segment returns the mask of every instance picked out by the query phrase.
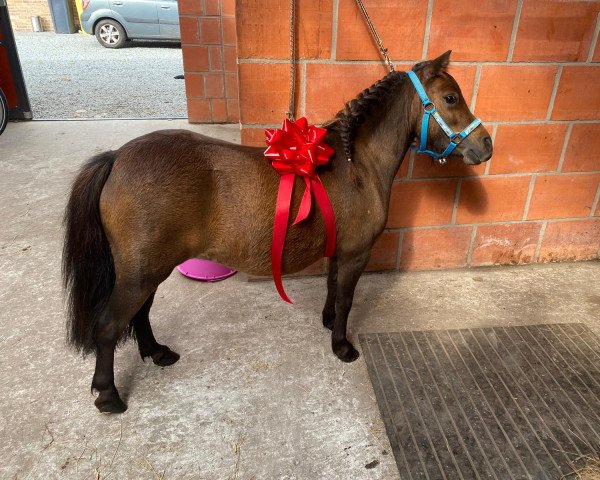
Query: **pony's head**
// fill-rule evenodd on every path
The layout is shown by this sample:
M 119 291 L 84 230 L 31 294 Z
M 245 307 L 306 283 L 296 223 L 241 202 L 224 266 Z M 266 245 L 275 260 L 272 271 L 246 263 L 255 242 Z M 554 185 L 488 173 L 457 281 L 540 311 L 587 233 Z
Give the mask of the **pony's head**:
M 493 152 L 492 140 L 486 128 L 476 120 L 469 108 L 456 81 L 447 71 L 451 50 L 434 59 L 416 64 L 409 75 L 415 88 L 414 111 L 419 112 L 414 122 L 415 134 L 420 151 L 428 154 L 434 158 L 444 158 L 450 155 L 461 155 L 466 164 L 477 165 L 490 159 Z M 420 92 L 419 85 L 424 91 Z

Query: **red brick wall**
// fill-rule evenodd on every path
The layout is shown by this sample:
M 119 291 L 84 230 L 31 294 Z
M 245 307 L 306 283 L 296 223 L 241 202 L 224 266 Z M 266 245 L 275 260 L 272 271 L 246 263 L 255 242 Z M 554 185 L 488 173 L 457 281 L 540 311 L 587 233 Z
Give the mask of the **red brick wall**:
M 481 117 L 495 140 L 495 155 L 489 163 L 474 168 L 455 161 L 441 167 L 420 156 L 409 155 L 394 183 L 387 229 L 373 251 L 371 269 L 427 269 L 598 258 L 600 243 L 600 44 L 598 40 L 600 1 L 498 0 L 408 0 L 400 2 L 385 0 L 363 0 L 398 69 L 406 69 L 415 62 L 453 49 L 451 73 L 456 77 L 477 116 Z M 316 124 L 333 116 L 345 102 L 386 73 L 354 0 L 299 0 L 298 37 L 299 48 L 297 112 Z M 278 126 L 286 112 L 289 90 L 289 21 L 288 0 L 238 0 L 237 25 L 242 139 L 249 144 L 263 145 L 263 128 Z
M 189 121 L 193 123 L 219 123 L 239 121 L 237 62 L 235 22 L 235 0 L 178 0 L 179 7 L 183 57 Z

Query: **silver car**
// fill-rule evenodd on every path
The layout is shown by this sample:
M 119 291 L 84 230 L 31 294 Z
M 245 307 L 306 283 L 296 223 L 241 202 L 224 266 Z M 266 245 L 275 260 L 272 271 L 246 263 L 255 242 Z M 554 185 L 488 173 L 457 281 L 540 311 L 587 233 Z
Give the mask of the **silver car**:
M 83 0 L 83 12 L 81 16 L 82 28 L 88 33 L 95 36 L 101 45 L 108 48 L 121 48 L 128 39 L 180 40 L 180 34 L 178 8 L 177 0 Z

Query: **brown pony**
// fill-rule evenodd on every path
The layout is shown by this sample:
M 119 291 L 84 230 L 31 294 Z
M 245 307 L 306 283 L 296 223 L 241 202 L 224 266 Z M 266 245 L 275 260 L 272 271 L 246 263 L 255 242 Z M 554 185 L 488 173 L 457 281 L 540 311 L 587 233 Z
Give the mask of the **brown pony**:
M 263 149 L 239 146 L 183 130 L 163 130 L 134 139 L 117 150 L 99 154 L 84 165 L 75 180 L 65 214 L 66 231 L 63 260 L 64 283 L 68 293 L 69 340 L 81 353 L 96 353 L 96 366 L 91 389 L 99 391 L 95 404 L 101 412 L 123 412 L 126 408 L 114 384 L 113 364 L 115 348 L 121 339 L 135 335 L 142 358 L 151 357 L 155 364 L 165 366 L 175 363 L 180 356 L 155 340 L 148 317 L 157 287 L 169 276 L 175 266 L 192 257 L 214 260 L 253 275 L 269 275 L 271 239 L 279 176 L 263 156 Z M 368 261 L 372 245 L 385 227 L 393 179 L 407 150 L 418 134 L 424 107 L 405 72 L 393 72 L 364 91 L 324 126 L 329 130 L 325 141 L 336 150 L 335 157 L 318 172 L 330 198 L 337 224 L 336 256 L 330 259 L 327 297 L 322 316 L 324 326 L 332 330 L 332 349 L 345 362 L 355 361 L 359 355 L 346 336 L 346 326 L 356 284 Z M 447 124 L 457 132 L 474 120 L 455 80 L 446 72 L 450 51 L 433 61 L 423 62 L 413 68 Z M 283 273 L 298 272 L 323 257 L 325 234 L 321 215 L 313 211 L 307 220 L 288 230 L 283 259 Z M 492 142 L 485 128 L 481 125 L 454 150 L 469 164 L 478 164 L 491 158 Z M 435 122 L 430 122 L 428 148 L 443 151 L 449 139 Z M 290 219 L 294 218 L 300 204 L 303 182 L 297 178 Z

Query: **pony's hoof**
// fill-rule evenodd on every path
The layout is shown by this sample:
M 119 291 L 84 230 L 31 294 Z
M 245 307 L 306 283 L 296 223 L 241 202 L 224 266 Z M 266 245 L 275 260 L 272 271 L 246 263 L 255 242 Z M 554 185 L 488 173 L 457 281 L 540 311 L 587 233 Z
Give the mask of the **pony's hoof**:
M 154 364 L 163 367 L 169 366 L 175 363 L 180 359 L 180 355 L 172 351 L 166 346 L 161 346 L 155 353 L 151 355 Z
M 322 322 L 324 327 L 330 330 L 333 330 L 335 315 L 335 313 L 332 315 L 323 312 L 322 318 Z
M 352 344 L 346 340 L 342 342 L 338 343 L 334 343 L 332 348 L 337 357 L 344 362 L 349 363 L 354 361 L 358 359 L 360 355 L 358 351 L 354 348 Z
M 120 398 L 115 392 L 103 393 L 101 392 L 95 400 L 95 404 L 99 411 L 103 413 L 114 413 L 116 414 L 125 412 L 127 410 L 127 406 Z

